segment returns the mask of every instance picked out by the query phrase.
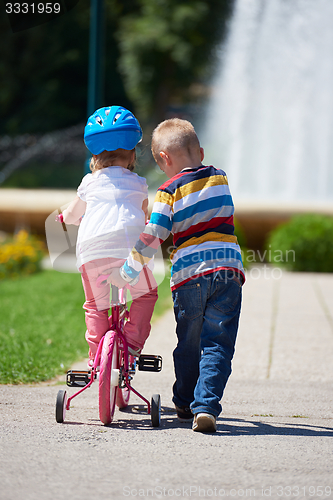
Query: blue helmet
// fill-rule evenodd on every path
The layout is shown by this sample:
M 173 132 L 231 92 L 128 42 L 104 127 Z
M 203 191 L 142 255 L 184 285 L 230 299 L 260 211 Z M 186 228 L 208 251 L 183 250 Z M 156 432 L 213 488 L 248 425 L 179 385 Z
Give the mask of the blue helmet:
M 131 150 L 142 140 L 142 130 L 138 121 L 132 113 L 126 109 L 120 106 L 113 106 L 97 109 L 89 118 L 86 125 L 84 133 L 84 141 L 87 147 L 92 154 L 96 155 L 104 151 L 113 151 L 119 148 Z

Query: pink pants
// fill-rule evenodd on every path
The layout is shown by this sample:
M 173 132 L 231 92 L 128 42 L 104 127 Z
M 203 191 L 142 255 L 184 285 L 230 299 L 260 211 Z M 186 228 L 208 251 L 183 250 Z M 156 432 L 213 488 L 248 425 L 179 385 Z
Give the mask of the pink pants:
M 96 287 L 96 281 L 99 276 L 103 274 L 109 274 L 108 271 L 115 267 L 121 267 L 126 259 L 116 259 L 109 258 L 92 261 L 87 263 L 80 268 L 85 296 L 86 300 L 83 306 L 85 313 L 85 318 L 87 330 L 85 335 L 89 346 L 89 358 L 94 359 L 99 342 L 109 328 L 108 317 L 110 306 L 110 285 L 106 285 L 101 287 Z M 144 272 L 141 272 L 139 281 L 134 287 L 128 286 L 133 300 L 130 308 L 129 319 L 125 324 L 124 333 L 129 345 L 135 349 L 142 349 L 149 335 L 151 328 L 150 322 L 156 301 L 158 297 L 157 292 L 157 285 L 152 273 L 148 268 L 149 283 L 148 283 Z

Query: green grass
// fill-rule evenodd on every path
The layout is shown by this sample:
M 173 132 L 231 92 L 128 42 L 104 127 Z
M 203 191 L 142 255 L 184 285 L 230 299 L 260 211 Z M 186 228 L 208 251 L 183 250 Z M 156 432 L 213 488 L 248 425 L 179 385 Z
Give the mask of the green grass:
M 153 322 L 165 313 L 169 309 L 173 306 L 172 297 L 170 287 L 170 275 L 167 275 L 162 282 L 158 287 L 158 299 L 155 306 L 152 321 Z
M 13 280 L 5 280 L 0 283 L 0 306 L 1 310 L 0 325 L 0 383 L 34 383 L 49 380 L 64 372 L 75 362 L 87 356 L 88 348 L 84 335 L 85 329 L 84 312 L 82 308 L 84 297 L 80 275 L 60 273 L 55 271 L 44 271 L 34 275 Z M 164 279 L 159 288 L 159 299 L 155 308 L 153 320 L 160 316 L 172 304 L 168 278 Z

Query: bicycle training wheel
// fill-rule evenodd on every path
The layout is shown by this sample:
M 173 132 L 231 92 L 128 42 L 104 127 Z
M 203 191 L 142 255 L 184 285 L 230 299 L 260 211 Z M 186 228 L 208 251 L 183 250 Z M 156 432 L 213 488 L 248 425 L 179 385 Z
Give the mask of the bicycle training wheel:
M 130 389 L 126 386 L 121 388 L 119 387 L 117 390 L 116 403 L 118 407 L 118 408 L 122 409 L 127 407 L 129 403 L 130 393 Z M 120 366 L 124 366 L 124 355 L 123 351 L 120 351 Z M 129 358 L 128 362 L 129 366 L 133 363 L 134 359 L 134 357 L 130 355 Z
M 112 422 L 116 403 L 116 396 L 118 388 L 119 376 L 119 365 L 118 338 L 116 332 L 112 331 L 108 331 L 105 335 L 102 348 L 100 364 L 99 387 L 99 413 L 100 419 L 105 426 Z
M 67 402 L 67 395 L 66 391 L 62 390 L 59 390 L 57 395 L 56 404 L 56 421 L 59 423 L 63 423 L 65 419 L 66 410 Z
M 154 427 L 158 427 L 160 426 L 161 412 L 161 401 L 160 394 L 153 394 L 151 402 L 151 418 L 152 426 Z

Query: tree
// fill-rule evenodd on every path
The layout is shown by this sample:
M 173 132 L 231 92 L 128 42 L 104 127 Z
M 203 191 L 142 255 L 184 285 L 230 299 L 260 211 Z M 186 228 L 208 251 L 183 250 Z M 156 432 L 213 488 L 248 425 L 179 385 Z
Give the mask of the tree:
M 222 37 L 226 18 L 230 13 L 233 0 L 105 0 L 106 10 L 105 91 L 105 104 L 120 104 L 135 110 L 140 120 L 150 119 L 153 124 L 163 119 L 170 103 L 176 98 L 183 104 L 193 99 L 193 83 L 205 81 L 211 66 L 214 46 Z M 0 26 L 2 37 L 0 48 L 0 109 L 1 115 L 0 134 L 14 134 L 45 132 L 86 122 L 90 0 L 81 0 L 71 11 L 47 23 L 13 34 L 4 9 L 0 9 Z
M 3 14 L 0 21 L 3 42 L 0 48 L 0 102 L 2 119 L 1 124 L 1 133 L 15 134 L 19 133 L 48 131 L 56 128 L 68 126 L 81 120 L 86 114 L 81 112 L 82 104 L 86 102 L 86 70 L 88 47 L 89 10 L 83 5 L 88 3 L 84 0 L 79 5 L 67 14 L 49 22 L 24 31 L 13 33 L 10 28 L 8 19 Z
M 167 108 L 173 98 L 185 103 L 194 97 L 191 91 L 195 82 L 206 81 L 212 64 L 215 44 L 222 39 L 225 27 L 225 19 L 230 15 L 232 2 L 227 0 L 194 0 L 190 1 L 168 0 L 138 0 L 139 8 L 121 18 L 116 36 L 120 50 L 119 69 L 123 77 L 127 94 L 134 103 L 138 114 L 147 119 L 150 115 L 156 123 L 165 118 Z
M 13 135 L 27 133 L 47 132 L 85 122 L 87 118 L 87 94 L 90 0 L 82 0 L 69 12 L 47 23 L 16 33 L 12 32 L 4 9 L 0 9 L 0 27 L 3 41 L 0 45 L 0 106 L 1 114 L 0 133 Z M 129 106 L 130 102 L 127 98 L 120 75 L 116 70 L 119 54 L 114 35 L 117 25 L 116 1 L 107 0 L 108 6 L 115 7 L 107 9 L 105 93 L 106 102 L 117 102 Z

